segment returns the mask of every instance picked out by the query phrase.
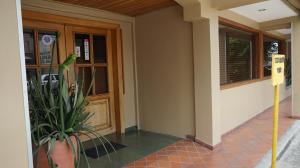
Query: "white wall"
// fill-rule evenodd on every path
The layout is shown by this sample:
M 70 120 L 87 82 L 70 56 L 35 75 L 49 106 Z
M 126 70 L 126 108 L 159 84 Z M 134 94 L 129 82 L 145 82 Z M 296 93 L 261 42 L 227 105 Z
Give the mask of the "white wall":
M 30 129 L 29 113 L 27 101 L 27 96 L 25 63 L 25 59 L 23 45 L 23 39 L 22 22 L 20 4 L 20 0 L 0 0 L 0 17 L 1 27 L 0 36 L 2 39 L 0 43 L 0 77 L 1 81 L 0 88 L 0 105 L 1 109 L 0 128 L 1 133 L 0 144 L 0 167 L 7 168 L 30 168 L 32 165 Z
M 194 135 L 194 97 L 193 80 L 192 25 L 183 21 L 182 11 L 182 7 L 169 7 L 164 9 L 140 16 L 136 17 L 136 37 L 139 91 L 140 117 L 141 129 L 183 137 L 188 134 Z
M 221 92 L 221 133 L 223 134 L 231 130 L 265 110 L 273 105 L 273 92 L 274 94 L 272 83 L 271 85 L 271 80 L 262 80 L 264 81 L 257 82 L 234 88 L 223 90 Z M 281 85 L 280 90 L 280 101 L 286 98 L 291 95 L 291 88 L 287 89 L 285 85 Z
M 122 30 L 123 40 L 123 46 L 124 68 L 125 87 L 124 102 L 124 107 L 120 110 L 124 110 L 123 116 L 124 120 L 123 127 L 127 128 L 133 126 L 137 126 L 137 112 L 136 93 L 135 66 L 135 59 L 134 36 L 134 27 L 135 19 L 131 17 L 91 8 L 56 2 L 53 2 L 45 0 L 35 1 L 37 0 L 22 0 L 22 9 L 52 14 L 56 15 L 72 17 L 76 18 L 93 20 L 119 24 Z

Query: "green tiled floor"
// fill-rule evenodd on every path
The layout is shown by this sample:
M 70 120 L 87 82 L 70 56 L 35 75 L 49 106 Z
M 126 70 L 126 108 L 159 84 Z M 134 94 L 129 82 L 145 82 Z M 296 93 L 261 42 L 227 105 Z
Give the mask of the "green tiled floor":
M 107 136 L 111 141 L 122 144 L 128 146 L 116 152 L 118 153 L 111 153 L 110 155 L 111 161 L 109 161 L 108 157 L 104 156 L 98 159 L 88 158 L 92 168 L 119 168 L 127 164 L 144 157 L 163 148 L 180 140 L 180 138 L 154 133 L 143 131 L 136 132 L 131 132 L 126 134 L 119 137 L 112 135 Z M 81 168 L 86 168 L 84 160 L 81 160 Z M 89 146 L 89 144 L 86 145 Z

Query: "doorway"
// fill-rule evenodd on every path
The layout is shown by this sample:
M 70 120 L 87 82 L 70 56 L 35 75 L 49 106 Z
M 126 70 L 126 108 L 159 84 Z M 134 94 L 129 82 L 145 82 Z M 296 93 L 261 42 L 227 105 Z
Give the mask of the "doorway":
M 58 65 L 64 61 L 68 55 L 75 53 L 78 57 L 75 63 L 71 67 L 69 71 L 66 75 L 70 88 L 75 81 L 77 77 L 83 81 L 84 92 L 88 95 L 87 99 L 89 104 L 85 110 L 94 114 L 92 118 L 88 121 L 99 134 L 105 135 L 117 132 L 121 134 L 121 104 L 123 80 L 123 64 L 121 48 L 121 30 L 118 25 L 111 24 L 94 21 L 71 18 L 28 11 L 23 11 L 24 42 L 27 82 L 34 78 L 40 77 L 41 82 L 46 81 L 51 61 L 53 58 L 54 77 L 55 79 L 58 69 Z M 53 40 L 57 39 L 56 43 L 47 43 L 47 39 Z M 91 91 L 87 93 L 91 81 L 93 85 Z M 94 81 L 92 79 L 94 73 Z

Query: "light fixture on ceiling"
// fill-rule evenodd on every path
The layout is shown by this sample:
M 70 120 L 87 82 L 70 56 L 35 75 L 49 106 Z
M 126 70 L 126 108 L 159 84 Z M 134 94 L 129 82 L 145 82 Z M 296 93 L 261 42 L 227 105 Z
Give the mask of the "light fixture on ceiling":
M 259 12 L 263 12 L 267 10 L 266 8 L 262 8 L 257 10 Z

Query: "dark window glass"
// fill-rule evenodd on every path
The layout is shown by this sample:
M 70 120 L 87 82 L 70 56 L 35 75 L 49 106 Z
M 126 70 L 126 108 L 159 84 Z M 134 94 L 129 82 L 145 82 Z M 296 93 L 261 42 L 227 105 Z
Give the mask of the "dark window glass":
M 24 30 L 24 42 L 25 56 L 25 60 L 26 64 L 30 64 L 31 65 L 36 64 L 35 53 L 34 35 L 34 32 L 31 30 Z
M 26 71 L 27 78 L 27 82 L 32 81 L 30 80 L 35 80 L 37 76 L 36 70 L 35 69 L 31 69 L 27 68 Z
M 107 67 L 96 67 L 95 70 L 95 88 L 96 94 L 99 94 L 108 93 L 108 82 Z
M 220 85 L 250 80 L 254 79 L 258 77 L 257 70 L 256 60 L 255 41 L 254 43 L 255 34 L 226 26 L 220 25 L 219 35 L 220 45 L 219 43 L 220 49 Z
M 28 69 L 27 67 L 26 71 L 27 79 L 27 88 L 29 91 L 30 87 L 33 89 L 34 89 L 33 82 L 35 79 L 36 81 L 37 75 L 36 69 Z
M 53 56 L 53 64 L 58 64 L 58 58 L 56 40 L 56 33 L 52 32 L 39 32 L 38 38 L 39 42 L 39 48 L 40 60 L 40 64 L 51 64 L 52 56 Z M 53 54 L 52 53 L 53 51 Z
M 264 37 L 264 76 L 271 76 L 272 62 L 272 54 L 278 54 L 279 52 L 279 44 L 280 44 L 278 40 L 272 39 L 273 38 Z
M 90 63 L 90 42 L 89 35 L 87 34 L 75 34 L 75 53 L 76 53 L 78 57 L 77 59 L 77 63 Z
M 86 95 L 86 92 L 87 94 L 89 88 L 92 81 L 92 75 L 91 68 L 89 67 L 80 67 L 79 70 L 78 74 L 79 78 L 83 83 L 83 87 L 84 95 Z M 92 89 L 91 89 L 88 95 L 92 95 Z
M 94 58 L 94 62 L 97 63 L 105 63 L 107 62 L 106 47 L 106 40 L 105 36 L 100 36 L 94 35 L 93 38 L 93 44 Z

